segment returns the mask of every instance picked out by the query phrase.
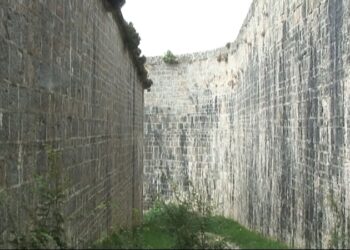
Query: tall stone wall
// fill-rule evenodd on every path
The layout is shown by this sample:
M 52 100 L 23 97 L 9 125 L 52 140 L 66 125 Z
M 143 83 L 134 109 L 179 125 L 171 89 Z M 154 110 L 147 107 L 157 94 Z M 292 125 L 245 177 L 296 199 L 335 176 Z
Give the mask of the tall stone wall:
M 38 204 L 36 194 L 32 192 L 36 176 L 48 173 L 52 158 L 66 181 L 64 192 L 63 216 L 65 220 L 65 227 L 70 245 L 76 247 L 86 246 L 114 227 L 131 227 L 133 210 L 142 210 L 143 132 L 143 88 L 131 59 L 130 55 L 123 42 L 120 30 L 114 17 L 105 7 L 106 3 L 100 0 L 72 1 L 28 1 L 0 0 L 0 196 L 12 202 L 0 208 L 0 239 L 8 240 L 10 236 L 9 232 L 15 228 L 22 231 L 31 220 L 27 211 L 35 208 Z
M 349 76 L 350 48 L 349 37 L 350 17 L 350 6 L 348 1 L 290 0 L 255 0 L 252 5 L 237 39 L 226 47 L 212 51 L 179 56 L 179 65 L 167 65 L 158 57 L 148 59 L 148 68 L 154 84 L 150 92 L 145 94 L 145 107 L 144 184 L 145 208 L 149 207 L 157 196 L 170 200 L 174 199 L 174 191 L 184 196 L 192 187 L 207 201 L 215 205 L 217 213 L 234 218 L 241 223 L 266 235 L 282 240 L 295 247 L 350 247 L 350 166 L 349 162 L 350 94 Z

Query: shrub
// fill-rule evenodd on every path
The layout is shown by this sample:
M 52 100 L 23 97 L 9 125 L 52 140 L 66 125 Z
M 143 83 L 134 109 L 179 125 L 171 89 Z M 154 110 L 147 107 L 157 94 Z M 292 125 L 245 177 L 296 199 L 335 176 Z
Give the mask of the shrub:
M 190 191 L 185 198 L 181 198 L 175 189 L 176 203 L 167 203 L 161 200 L 156 200 L 150 210 L 145 214 L 144 218 L 143 225 L 135 228 L 131 231 L 119 231 L 101 240 L 94 245 L 94 248 L 159 248 L 182 249 L 222 249 L 227 246 L 223 237 L 211 233 L 212 217 L 211 218 L 212 208 L 209 204 L 205 202 L 201 195 L 195 192 L 191 183 L 189 181 Z
M 178 61 L 176 56 L 175 56 L 169 49 L 163 57 L 163 61 L 167 64 L 172 64 L 170 65 L 178 64 Z
M 214 241 L 207 232 L 209 225 L 209 221 L 212 214 L 213 207 L 209 203 L 205 201 L 201 195 L 196 192 L 191 182 L 189 182 L 190 191 L 185 198 L 181 198 L 174 185 L 175 203 L 167 203 L 157 200 L 145 219 L 145 223 L 155 222 L 159 225 L 163 224 L 164 228 L 170 232 L 175 238 L 175 248 L 180 249 L 198 249 L 217 248 L 222 249 L 226 244 L 221 240 Z
M 62 249 L 67 248 L 66 235 L 64 229 L 65 218 L 63 217 L 62 208 L 64 202 L 65 196 L 66 181 L 59 165 L 57 152 L 53 151 L 51 147 L 48 147 L 48 158 L 49 168 L 47 174 L 37 175 L 33 184 L 28 193 L 32 193 L 34 198 L 37 202 L 34 207 L 30 207 L 31 201 L 23 194 L 19 195 L 23 201 L 21 209 L 21 212 L 25 212 L 29 216 L 29 220 L 24 222 L 24 226 L 18 223 L 16 211 L 12 209 L 11 204 L 13 204 L 15 198 L 5 192 L 0 200 L 0 205 L 6 208 L 9 221 L 9 237 L 2 244 L 13 246 L 15 248 L 26 249 L 30 248 L 39 249 L 45 249 L 49 248 Z
M 114 249 L 126 249 L 135 248 L 139 249 L 142 248 L 142 237 L 140 233 L 139 229 L 134 229 L 136 230 L 130 231 L 121 229 L 117 232 L 114 232 L 109 236 L 93 244 L 92 247 L 94 249 L 109 249 L 113 246 Z

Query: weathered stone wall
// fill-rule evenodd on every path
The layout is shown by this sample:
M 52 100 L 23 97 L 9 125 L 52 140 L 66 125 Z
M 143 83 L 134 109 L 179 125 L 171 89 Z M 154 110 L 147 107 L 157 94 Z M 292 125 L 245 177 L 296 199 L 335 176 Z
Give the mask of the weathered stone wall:
M 143 114 L 143 88 L 129 54 L 122 41 L 120 30 L 111 12 L 106 11 L 103 1 L 92 0 L 84 1 L 38 1 L 0 0 L 0 190 L 1 196 L 11 196 L 10 210 L 0 208 L 0 239 L 9 237 L 9 232 L 15 226 L 23 229 L 30 220 L 24 208 L 34 208 L 36 203 L 35 195 L 30 191 L 34 184 L 34 175 L 47 173 L 50 164 L 49 151 L 53 151 L 58 159 L 57 164 L 67 181 L 64 203 L 65 228 L 68 234 L 68 242 L 73 246 L 85 246 L 113 227 L 131 226 L 133 210 L 142 210 Z
M 192 185 L 203 197 L 217 207 L 217 212 L 234 218 L 245 225 L 267 235 L 281 239 L 293 246 L 325 248 L 332 246 L 341 247 L 350 247 L 350 167 L 349 162 L 350 94 L 349 79 L 350 45 L 349 40 L 350 6 L 348 1 L 290 0 L 260 0 L 253 3 L 239 35 L 235 42 L 226 47 L 213 51 L 179 56 L 179 65 L 165 65 L 160 58 L 148 58 L 148 68 L 154 83 L 151 92 L 145 94 L 145 109 L 144 184 L 145 208 L 149 207 L 157 195 L 167 199 L 174 199 L 174 186 L 183 196 Z

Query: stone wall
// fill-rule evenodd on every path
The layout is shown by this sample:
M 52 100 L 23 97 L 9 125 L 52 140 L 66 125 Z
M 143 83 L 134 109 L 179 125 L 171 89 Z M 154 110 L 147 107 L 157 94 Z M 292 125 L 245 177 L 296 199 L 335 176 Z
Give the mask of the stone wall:
M 101 0 L 70 1 L 66 0 L 39 1 L 0 0 L 0 193 L 2 197 L 10 196 L 11 206 L 0 209 L 0 239 L 7 240 L 14 227 L 24 229 L 31 220 L 25 209 L 33 209 L 37 205 L 36 194 L 31 191 L 35 184 L 34 176 L 48 173 L 51 163 L 50 152 L 55 155 L 55 164 L 63 174 L 66 181 L 63 214 L 65 218 L 65 229 L 68 234 L 67 240 L 71 246 L 80 247 L 86 246 L 114 227 L 131 227 L 133 210 L 142 210 L 143 114 L 143 88 L 129 53 L 125 47 L 115 18 Z
M 225 47 L 212 51 L 179 56 L 179 65 L 167 65 L 158 57 L 148 59 L 148 68 L 154 83 L 150 92 L 145 94 L 144 196 L 146 210 L 157 196 L 170 200 L 174 199 L 174 191 L 184 196 L 193 187 L 204 199 L 214 205 L 217 213 L 234 218 L 243 224 L 264 234 L 284 241 L 292 246 L 309 248 L 350 247 L 350 166 L 349 162 L 350 96 L 349 74 L 350 50 L 349 36 L 350 18 L 350 6 L 348 1 L 290 0 L 255 0 L 236 40 Z

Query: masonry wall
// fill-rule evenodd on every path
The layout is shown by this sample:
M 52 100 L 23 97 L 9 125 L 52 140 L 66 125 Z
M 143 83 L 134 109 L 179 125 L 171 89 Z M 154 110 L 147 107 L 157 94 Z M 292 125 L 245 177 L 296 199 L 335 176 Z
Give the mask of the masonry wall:
M 0 239 L 8 240 L 14 227 L 23 230 L 31 221 L 25 209 L 33 209 L 37 204 L 36 194 L 32 192 L 36 175 L 47 174 L 52 163 L 49 155 L 53 152 L 57 159 L 56 165 L 66 181 L 63 209 L 68 243 L 74 247 L 85 247 L 106 233 L 112 228 L 131 226 L 133 212 L 142 210 L 143 112 L 143 88 L 128 51 L 124 46 L 119 28 L 111 12 L 107 11 L 102 0 L 75 1 L 28 1 L 0 0 L 0 189 L 1 197 L 7 196 L 11 203 L 0 208 Z
M 350 6 L 348 1 L 284 0 L 279 1 L 261 0 L 253 2 L 247 17 L 236 40 L 225 47 L 212 51 L 179 56 L 179 65 L 167 65 L 158 57 L 148 59 L 148 68 L 154 83 L 150 92 L 145 94 L 144 197 L 146 209 L 157 196 L 170 200 L 174 199 L 174 190 L 184 197 L 193 188 L 209 203 L 214 204 L 217 213 L 234 218 L 241 223 L 266 235 L 282 240 L 295 247 L 319 248 L 336 247 L 350 247 L 350 184 L 349 145 L 350 111 L 349 66 L 350 58 L 349 27 Z

